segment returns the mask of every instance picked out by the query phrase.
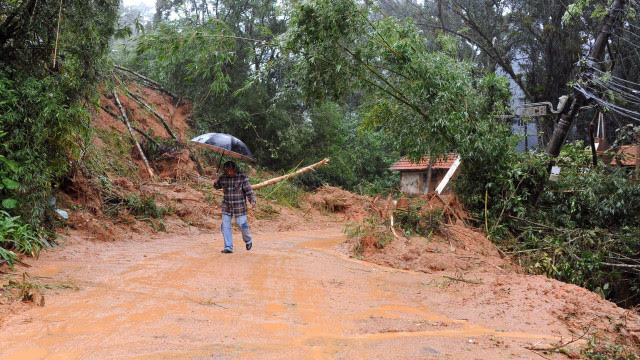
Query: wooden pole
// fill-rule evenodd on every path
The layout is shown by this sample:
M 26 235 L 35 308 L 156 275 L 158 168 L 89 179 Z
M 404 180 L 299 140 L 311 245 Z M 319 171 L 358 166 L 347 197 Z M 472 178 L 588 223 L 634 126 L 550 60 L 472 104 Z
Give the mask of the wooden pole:
M 548 163 L 546 172 L 550 175 L 556 159 L 559 156 L 561 149 L 565 142 L 570 129 L 581 107 L 588 103 L 588 99 L 575 88 L 570 95 L 566 106 L 559 116 L 559 120 L 546 149 L 546 153 L 551 159 Z M 591 50 L 586 60 L 591 63 L 597 63 L 607 44 L 612 29 L 616 21 L 625 8 L 627 0 L 615 0 L 612 4 L 609 12 L 605 18 L 594 45 Z M 547 181 L 541 181 L 534 193 L 532 197 L 532 203 L 536 204 Z M 584 78 L 585 74 L 583 70 L 578 79 Z
M 149 164 L 133 131 L 130 124 L 127 116 L 119 100 L 116 89 L 114 92 L 114 97 L 119 108 L 122 114 L 125 121 L 130 134 L 137 147 L 145 165 L 151 178 L 154 179 L 154 174 Z
M 252 190 L 257 190 L 267 186 L 272 185 L 277 183 L 299 175 L 305 172 L 312 170 L 320 166 L 328 164 L 330 159 L 326 158 L 319 162 L 303 168 L 297 171 L 280 177 L 274 178 L 252 186 Z M 215 185 L 215 180 L 193 173 L 189 173 L 193 176 L 192 179 L 201 182 L 211 185 Z

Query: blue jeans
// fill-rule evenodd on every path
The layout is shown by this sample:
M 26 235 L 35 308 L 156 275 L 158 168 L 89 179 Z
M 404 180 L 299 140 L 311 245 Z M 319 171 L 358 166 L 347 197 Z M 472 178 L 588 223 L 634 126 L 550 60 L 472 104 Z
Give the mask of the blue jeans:
M 222 216 L 222 222 L 221 229 L 224 241 L 224 249 L 227 249 L 233 251 L 233 244 L 232 233 L 231 220 L 232 216 L 224 214 Z M 235 223 L 240 227 L 242 235 L 243 241 L 247 244 L 253 242 L 249 233 L 249 227 L 247 223 L 247 215 L 242 216 L 235 216 Z

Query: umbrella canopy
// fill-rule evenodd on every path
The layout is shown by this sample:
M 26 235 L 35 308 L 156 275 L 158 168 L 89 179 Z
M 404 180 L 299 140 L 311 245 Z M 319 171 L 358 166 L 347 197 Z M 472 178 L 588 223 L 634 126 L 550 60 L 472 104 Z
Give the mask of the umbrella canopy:
M 197 145 L 210 149 L 219 153 L 247 161 L 256 162 L 247 146 L 242 141 L 231 135 L 220 133 L 207 133 L 196 137 L 190 140 Z

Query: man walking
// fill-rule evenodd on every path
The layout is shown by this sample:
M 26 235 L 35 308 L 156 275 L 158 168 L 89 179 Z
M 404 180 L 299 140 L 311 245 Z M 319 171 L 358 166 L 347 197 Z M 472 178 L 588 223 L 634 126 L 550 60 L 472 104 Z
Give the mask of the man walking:
M 256 202 L 254 193 L 251 186 L 247 175 L 237 170 L 236 164 L 232 161 L 226 161 L 223 166 L 224 174 L 220 176 L 214 184 L 214 188 L 219 189 L 223 189 L 224 195 L 222 205 L 222 222 L 221 229 L 224 240 L 224 249 L 220 252 L 225 253 L 233 253 L 233 247 L 231 219 L 235 215 L 235 222 L 240 227 L 243 239 L 247 250 L 252 249 L 252 239 L 249 233 L 249 228 L 247 222 L 247 207 L 246 200 L 248 200 L 251 208 L 255 206 Z

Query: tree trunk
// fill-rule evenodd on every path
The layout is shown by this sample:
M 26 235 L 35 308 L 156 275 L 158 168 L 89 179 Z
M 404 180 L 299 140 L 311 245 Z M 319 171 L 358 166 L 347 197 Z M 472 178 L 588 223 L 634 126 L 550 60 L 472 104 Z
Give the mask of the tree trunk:
M 432 175 L 433 160 L 430 156 L 429 164 L 427 172 L 427 176 L 426 185 L 424 193 L 427 194 L 430 192 L 430 186 Z

